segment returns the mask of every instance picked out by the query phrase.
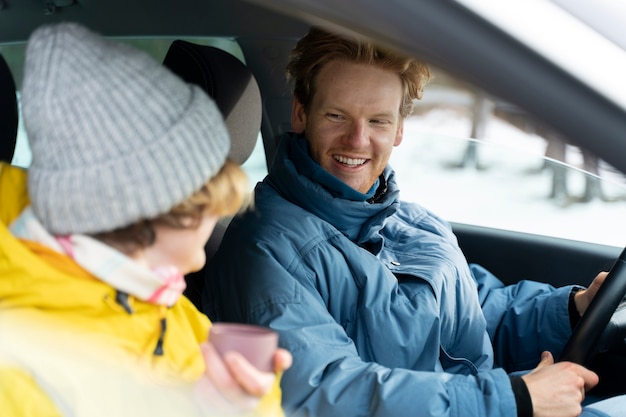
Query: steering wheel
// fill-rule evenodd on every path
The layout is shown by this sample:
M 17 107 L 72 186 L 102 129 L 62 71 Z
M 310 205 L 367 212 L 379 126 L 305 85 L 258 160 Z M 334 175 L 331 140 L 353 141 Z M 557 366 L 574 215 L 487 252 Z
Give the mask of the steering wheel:
M 557 361 L 570 361 L 587 367 L 595 355 L 597 346 L 604 330 L 610 321 L 613 314 L 626 294 L 626 247 L 610 270 L 605 280 L 572 333 Z

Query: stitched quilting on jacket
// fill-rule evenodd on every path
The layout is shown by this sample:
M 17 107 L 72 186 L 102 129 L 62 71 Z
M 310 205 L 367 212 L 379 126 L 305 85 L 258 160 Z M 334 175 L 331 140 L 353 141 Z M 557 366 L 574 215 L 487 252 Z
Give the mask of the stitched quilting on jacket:
M 373 203 L 342 198 L 300 172 L 292 160 L 293 149 L 303 138 L 293 135 L 284 138 L 269 176 L 255 188 L 255 208 L 232 221 L 216 256 L 220 263 L 211 263 L 205 295 L 205 309 L 213 319 L 242 321 L 271 326 L 280 331 L 282 344 L 294 354 L 294 366 L 283 376 L 284 409 L 310 415 L 414 416 L 416 409 L 429 416 L 509 416 L 516 406 L 508 375 L 496 362 L 521 331 L 528 343 L 503 365 L 514 368 L 539 361 L 541 349 L 559 350 L 569 334 L 567 307 L 568 289 L 558 290 L 546 285 L 524 282 L 513 288 L 505 288 L 494 276 L 478 266 L 468 266 L 449 225 L 421 206 L 400 201 L 393 170 L 388 166 L 380 181 L 386 191 Z M 522 305 L 531 298 L 546 307 L 542 315 Z M 490 335 L 496 345 L 495 355 Z

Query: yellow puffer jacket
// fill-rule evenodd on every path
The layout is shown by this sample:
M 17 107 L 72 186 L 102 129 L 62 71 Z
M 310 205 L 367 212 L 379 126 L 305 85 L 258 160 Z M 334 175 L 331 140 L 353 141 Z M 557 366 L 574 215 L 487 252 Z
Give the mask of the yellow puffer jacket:
M 193 384 L 204 372 L 204 363 L 198 344 L 207 339 L 210 321 L 183 296 L 171 309 L 131 299 L 132 315 L 115 301 L 116 290 L 93 277 L 67 257 L 40 245 L 15 239 L 6 227 L 28 204 L 26 181 L 27 175 L 24 170 L 0 163 L 0 416 L 175 416 L 202 415 L 192 389 Z M 280 387 L 278 377 L 274 388 L 262 401 L 254 416 L 282 416 Z M 154 355 L 158 343 L 163 347 L 163 355 Z

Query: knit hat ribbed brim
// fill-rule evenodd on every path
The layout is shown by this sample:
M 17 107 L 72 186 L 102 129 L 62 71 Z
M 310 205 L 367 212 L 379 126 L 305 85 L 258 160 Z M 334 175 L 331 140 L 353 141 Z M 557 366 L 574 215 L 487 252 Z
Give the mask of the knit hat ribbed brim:
M 22 107 L 33 158 L 29 173 L 29 192 L 34 213 L 49 231 L 58 235 L 77 233 L 85 234 L 109 231 L 163 214 L 188 197 L 218 172 L 227 157 L 230 143 L 222 116 L 212 100 L 198 87 L 184 82 L 148 55 L 127 45 L 104 38 L 75 23 L 62 23 L 41 27 L 32 34 L 27 47 L 22 96 Z

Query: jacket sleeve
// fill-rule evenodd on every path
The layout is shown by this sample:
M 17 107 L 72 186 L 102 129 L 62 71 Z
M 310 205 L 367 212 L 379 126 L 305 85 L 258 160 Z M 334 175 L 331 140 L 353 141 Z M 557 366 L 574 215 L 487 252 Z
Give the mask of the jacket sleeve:
M 516 284 L 506 286 L 485 268 L 471 263 L 470 270 L 477 283 L 480 301 L 487 323 L 489 335 L 493 342 L 496 364 L 501 366 L 509 372 L 532 369 L 539 363 L 541 352 L 548 350 L 556 357 L 561 352 L 571 333 L 568 309 L 569 294 L 574 286 L 556 288 L 548 284 L 531 281 L 521 281 Z
M 292 367 L 284 373 L 282 381 L 283 406 L 287 415 L 318 416 L 413 416 L 494 416 L 509 415 L 515 408 L 515 400 L 508 375 L 501 369 L 470 375 L 453 375 L 440 370 L 424 371 L 385 367 L 373 362 L 363 362 L 343 327 L 334 320 L 317 290 L 304 277 L 311 273 L 298 266 L 283 267 L 275 257 L 264 254 L 256 247 L 238 247 L 236 260 L 232 250 L 219 253 L 209 270 L 210 277 L 207 289 L 204 307 L 214 320 L 240 321 L 269 326 L 280 332 L 280 345 L 292 353 L 294 360 Z M 372 333 L 363 337 L 377 337 Z M 402 349 L 400 345 L 388 349 Z
M 37 417 L 41 416 L 56 417 L 62 417 L 55 405 L 51 400 L 40 388 L 31 376 L 17 368 L 0 365 L 0 407 L 3 415 L 15 417 Z

